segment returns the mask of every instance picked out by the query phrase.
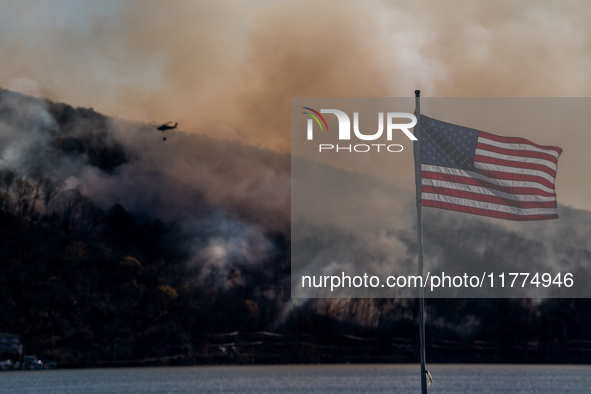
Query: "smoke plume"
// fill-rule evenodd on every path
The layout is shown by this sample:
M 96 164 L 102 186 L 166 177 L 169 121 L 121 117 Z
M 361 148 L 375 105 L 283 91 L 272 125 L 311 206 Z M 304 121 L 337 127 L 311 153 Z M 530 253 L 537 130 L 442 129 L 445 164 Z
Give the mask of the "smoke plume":
M 410 96 L 417 87 L 427 96 L 587 96 L 591 87 L 586 66 L 589 62 L 589 21 L 584 16 L 591 6 L 583 1 L 539 3 L 535 1 L 511 2 L 464 1 L 411 3 L 399 1 L 332 1 L 320 3 L 305 0 L 294 2 L 273 1 L 208 3 L 180 1 L 168 5 L 157 1 L 84 3 L 66 2 L 57 5 L 38 1 L 6 2 L 2 10 L 7 22 L 0 25 L 0 55 L 3 60 L 0 84 L 60 101 L 97 109 L 103 113 L 144 122 L 178 120 L 186 131 L 204 133 L 284 151 L 289 150 L 289 101 L 291 97 L 323 96 Z

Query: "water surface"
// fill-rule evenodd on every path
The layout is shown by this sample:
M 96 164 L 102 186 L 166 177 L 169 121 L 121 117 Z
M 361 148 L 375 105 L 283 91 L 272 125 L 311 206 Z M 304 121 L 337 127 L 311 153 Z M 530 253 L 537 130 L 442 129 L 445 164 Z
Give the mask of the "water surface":
M 199 393 L 233 393 L 256 394 L 285 393 L 303 394 L 364 393 L 420 393 L 418 365 L 299 365 L 277 366 L 226 366 L 96 369 L 33 371 L 13 371 L 0 373 L 0 393 L 39 394 L 131 394 L 170 393 L 178 394 Z M 451 393 L 455 394 L 474 393 L 490 394 L 495 393 L 582 393 L 591 391 L 591 366 L 518 365 L 445 365 L 429 365 L 435 384 L 428 393 Z

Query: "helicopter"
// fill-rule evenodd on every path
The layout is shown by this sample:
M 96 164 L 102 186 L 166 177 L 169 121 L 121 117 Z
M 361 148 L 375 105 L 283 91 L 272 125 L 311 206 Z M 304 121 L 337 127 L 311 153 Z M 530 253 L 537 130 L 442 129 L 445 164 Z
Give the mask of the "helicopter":
M 173 121 L 160 125 L 158 128 L 157 126 L 157 130 L 163 131 L 168 130 L 175 129 L 178 125 L 179 124 L 175 122 L 174 126 L 170 126 L 170 125 L 172 122 Z

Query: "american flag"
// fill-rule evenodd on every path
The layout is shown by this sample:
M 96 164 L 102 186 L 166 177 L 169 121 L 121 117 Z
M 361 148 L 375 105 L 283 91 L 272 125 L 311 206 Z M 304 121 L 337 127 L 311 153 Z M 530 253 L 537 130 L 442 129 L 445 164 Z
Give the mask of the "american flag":
M 421 115 L 421 144 L 422 206 L 433 207 L 517 221 L 554 219 L 558 217 L 555 183 L 558 159 L 562 151 L 560 147 L 542 146 L 522 138 L 504 137 L 440 121 Z

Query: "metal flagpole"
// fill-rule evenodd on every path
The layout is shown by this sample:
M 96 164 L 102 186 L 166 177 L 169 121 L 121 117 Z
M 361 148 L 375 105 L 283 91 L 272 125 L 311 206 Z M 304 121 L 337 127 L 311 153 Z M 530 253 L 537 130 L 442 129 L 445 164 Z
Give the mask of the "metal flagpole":
M 418 275 L 423 278 L 423 252 L 422 243 L 423 239 L 422 235 L 421 198 L 422 191 L 421 168 L 421 127 L 420 104 L 420 90 L 415 90 L 415 105 L 416 103 L 415 115 L 417 119 L 417 123 L 415 127 L 414 134 L 417 139 L 413 145 L 415 169 L 416 197 L 417 219 L 418 264 Z M 425 334 L 424 311 L 424 290 L 422 286 L 419 287 L 419 310 L 420 348 L 421 378 L 421 394 L 427 394 L 427 376 L 430 381 L 430 375 L 425 366 Z

